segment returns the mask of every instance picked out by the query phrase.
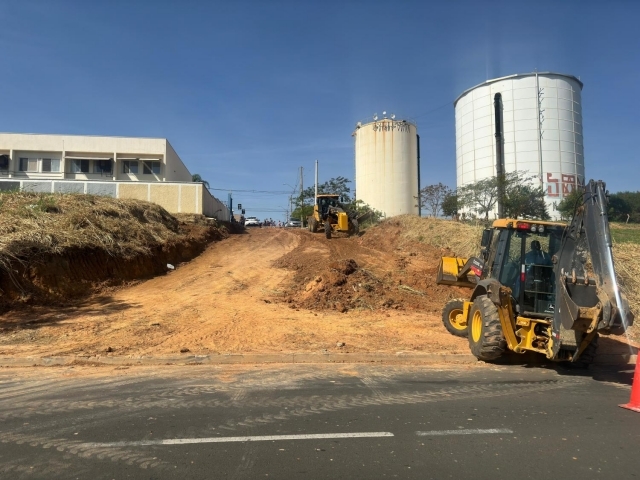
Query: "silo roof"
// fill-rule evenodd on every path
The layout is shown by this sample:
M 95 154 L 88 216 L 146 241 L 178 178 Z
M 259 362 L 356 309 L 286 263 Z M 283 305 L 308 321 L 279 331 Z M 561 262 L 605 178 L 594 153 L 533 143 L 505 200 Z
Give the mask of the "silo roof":
M 581 91 L 583 87 L 583 83 L 580 79 L 573 75 L 566 74 L 554 72 L 531 72 L 533 73 L 515 74 L 506 76 L 487 80 L 464 91 L 455 99 L 454 103 L 454 107 L 461 97 L 462 97 L 471 91 L 481 86 L 488 85 L 500 81 L 507 79 L 519 78 L 538 75 L 541 76 L 549 76 L 547 75 L 561 76 L 573 79 L 580 85 Z

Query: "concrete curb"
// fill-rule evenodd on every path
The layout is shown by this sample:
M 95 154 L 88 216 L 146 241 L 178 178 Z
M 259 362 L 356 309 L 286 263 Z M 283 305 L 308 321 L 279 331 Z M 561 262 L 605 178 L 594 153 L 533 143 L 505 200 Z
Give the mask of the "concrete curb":
M 430 353 L 426 354 L 407 352 L 399 352 L 395 354 L 371 353 L 334 353 L 316 354 L 312 353 L 286 354 L 245 354 L 211 355 L 132 356 L 70 356 L 48 357 L 0 357 L 0 367 L 58 366 L 71 365 L 101 365 L 124 366 L 147 365 L 198 365 L 202 364 L 213 365 L 240 364 L 320 364 L 343 363 L 404 364 L 475 364 L 479 361 L 473 356 L 469 354 Z M 605 354 L 596 357 L 595 365 L 602 366 L 629 365 L 635 365 L 638 355 L 622 354 Z
M 365 353 L 336 353 L 316 354 L 310 353 L 288 354 L 240 354 L 218 355 L 191 355 L 187 354 L 166 356 L 74 356 L 46 357 L 0 357 L 0 367 L 47 366 L 81 365 L 79 364 L 98 365 L 131 366 L 136 365 L 184 365 L 205 364 L 214 365 L 237 364 L 263 364 L 270 363 L 275 364 L 356 363 L 401 364 L 437 364 L 442 363 L 465 364 L 472 364 L 477 363 L 476 358 L 468 354 L 425 354 L 399 352 L 395 354 Z

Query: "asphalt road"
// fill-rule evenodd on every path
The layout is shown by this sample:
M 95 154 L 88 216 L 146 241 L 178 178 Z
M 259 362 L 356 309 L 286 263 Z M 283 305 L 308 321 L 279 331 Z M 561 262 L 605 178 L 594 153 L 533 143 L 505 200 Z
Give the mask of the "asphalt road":
M 299 479 L 361 479 L 404 478 L 434 479 L 561 478 L 565 480 L 595 478 L 635 478 L 639 476 L 640 414 L 617 407 L 629 399 L 632 371 L 595 370 L 584 376 L 580 371 L 518 366 L 448 368 L 352 365 L 297 365 L 284 367 L 210 366 L 115 369 L 106 368 L 4 369 L 0 372 L 0 473 L 2 479 Z

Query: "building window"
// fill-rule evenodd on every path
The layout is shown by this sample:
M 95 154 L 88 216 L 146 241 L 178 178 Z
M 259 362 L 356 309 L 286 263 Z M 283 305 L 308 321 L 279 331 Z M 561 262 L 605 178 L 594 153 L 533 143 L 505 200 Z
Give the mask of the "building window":
M 159 175 L 160 174 L 161 162 L 159 161 L 144 161 L 143 164 L 143 173 L 148 175 L 153 174 Z
M 94 171 L 95 173 L 106 174 L 111 174 L 112 172 L 112 162 L 109 158 L 109 160 L 96 160 L 94 163 Z
M 59 172 L 60 170 L 60 160 L 58 159 L 44 158 L 42 160 L 42 172 Z
M 138 174 L 138 162 L 136 161 L 123 161 L 123 173 Z
M 38 163 L 37 159 L 33 158 L 20 158 L 20 171 L 25 172 L 37 172 L 38 170 Z
M 91 161 L 82 159 L 78 160 L 79 159 L 73 159 L 71 165 L 71 173 L 89 173 L 90 169 L 90 162 Z
M 10 161 L 9 155 L 5 155 L 7 154 L 3 155 L 0 155 L 0 170 L 8 170 L 9 168 L 9 159 Z

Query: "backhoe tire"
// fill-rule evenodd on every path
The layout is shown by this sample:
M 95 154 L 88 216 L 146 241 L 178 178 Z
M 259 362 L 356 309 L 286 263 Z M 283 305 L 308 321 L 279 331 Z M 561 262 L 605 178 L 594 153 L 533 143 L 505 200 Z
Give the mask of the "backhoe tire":
M 331 234 L 332 232 L 331 225 L 328 219 L 327 220 L 324 224 L 325 235 L 327 239 L 331 239 Z
M 497 308 L 495 304 L 485 295 L 481 295 L 475 299 L 470 311 L 468 325 L 468 338 L 470 349 L 473 355 L 480 360 L 487 361 L 495 360 L 501 356 L 505 351 L 507 347 L 505 338 L 502 329 Z
M 455 336 L 464 337 L 468 337 L 467 321 L 462 319 L 463 309 L 465 300 L 461 299 L 454 299 L 447 302 L 442 312 L 442 320 L 444 325 L 448 332 Z
M 317 222 L 314 217 L 308 222 L 309 230 L 312 233 L 316 233 L 317 231 Z

